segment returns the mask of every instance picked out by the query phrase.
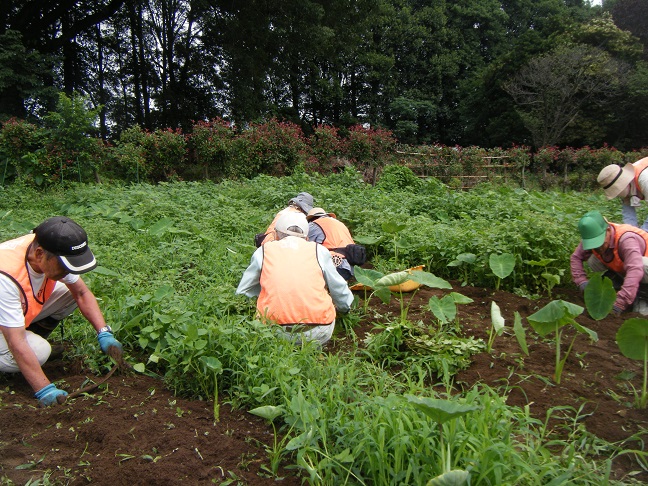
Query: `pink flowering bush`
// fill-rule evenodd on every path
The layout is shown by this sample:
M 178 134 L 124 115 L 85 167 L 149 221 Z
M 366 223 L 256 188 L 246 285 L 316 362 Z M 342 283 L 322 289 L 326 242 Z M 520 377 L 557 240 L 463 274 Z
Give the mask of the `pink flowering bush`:
M 211 177 L 223 177 L 227 172 L 227 167 L 231 165 L 231 161 L 234 150 L 234 143 L 235 133 L 230 123 L 221 118 L 217 118 L 210 121 L 198 121 L 193 125 L 191 134 L 187 135 L 187 141 L 189 149 L 191 152 L 193 161 L 199 166 L 203 167 L 205 180 Z

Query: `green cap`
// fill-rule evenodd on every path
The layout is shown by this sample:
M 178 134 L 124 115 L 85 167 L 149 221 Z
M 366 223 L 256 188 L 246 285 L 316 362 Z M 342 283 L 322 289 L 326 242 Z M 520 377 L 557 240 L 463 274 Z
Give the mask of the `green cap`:
M 599 211 L 589 211 L 579 220 L 578 227 L 582 240 L 582 246 L 584 250 L 590 250 L 598 248 L 604 244 L 608 224 Z

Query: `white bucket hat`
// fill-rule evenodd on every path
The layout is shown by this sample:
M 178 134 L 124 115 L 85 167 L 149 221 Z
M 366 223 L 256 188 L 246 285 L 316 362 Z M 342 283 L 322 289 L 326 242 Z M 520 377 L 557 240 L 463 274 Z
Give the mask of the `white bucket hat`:
M 275 227 L 275 231 L 288 235 L 295 236 L 303 238 L 307 238 L 309 230 L 306 217 L 303 213 L 295 212 L 289 212 L 282 215 L 277 221 Z M 296 227 L 300 229 L 301 233 L 289 230 L 292 227 Z
M 635 170 L 633 164 L 629 163 L 622 168 L 616 164 L 612 164 L 605 167 L 601 170 L 597 178 L 597 182 L 601 185 L 608 199 L 612 199 L 616 197 L 628 186 L 635 176 Z

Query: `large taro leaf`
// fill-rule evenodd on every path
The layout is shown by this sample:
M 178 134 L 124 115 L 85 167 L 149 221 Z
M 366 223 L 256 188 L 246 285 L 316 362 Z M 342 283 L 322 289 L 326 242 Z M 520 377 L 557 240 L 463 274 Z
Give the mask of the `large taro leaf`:
M 448 296 L 452 296 L 453 299 L 456 304 L 468 304 L 474 302 L 474 300 L 460 293 L 455 292 L 451 292 Z
M 584 311 L 583 307 L 561 300 L 554 300 L 535 313 L 527 317 L 527 319 L 535 331 L 543 337 L 561 327 L 574 322 L 574 318 L 579 315 Z
M 258 407 L 249 411 L 249 413 L 253 414 L 266 419 L 272 421 L 277 417 L 281 415 L 286 410 L 281 406 L 277 406 L 268 405 L 264 406 Z
M 426 486 L 461 486 L 467 484 L 468 480 L 470 476 L 469 472 L 462 470 L 451 470 L 429 480 Z
M 612 310 L 616 297 L 616 292 L 610 279 L 597 272 L 592 275 L 586 288 L 584 294 L 585 305 L 591 317 L 596 320 L 600 320 L 606 317 Z
M 384 236 L 375 237 L 369 236 L 364 236 L 354 235 L 354 239 L 357 244 L 365 245 L 366 246 L 379 243 L 380 242 L 384 239 Z
M 434 315 L 438 319 L 445 324 L 455 319 L 457 310 L 455 301 L 451 295 L 447 295 L 440 299 L 434 295 L 429 299 L 428 308 Z
M 457 256 L 455 260 L 446 265 L 450 267 L 459 266 L 465 263 L 468 264 L 473 264 L 476 260 L 477 256 L 472 253 L 462 253 Z
M 526 356 L 529 356 L 528 346 L 526 340 L 526 334 L 523 326 L 522 325 L 522 320 L 519 312 L 515 311 L 514 314 L 514 323 L 513 327 L 516 338 L 522 350 Z
M 429 272 L 423 271 L 416 271 L 409 274 L 409 279 L 432 288 L 447 289 L 451 289 L 452 287 L 450 283 L 443 279 L 435 276 L 435 275 Z
M 381 227 L 384 232 L 390 234 L 395 234 L 405 229 L 407 226 L 406 224 L 393 222 L 394 221 L 387 221 L 382 223 Z
M 375 287 L 385 287 L 396 286 L 401 284 L 410 279 L 410 274 L 406 271 L 401 271 L 399 272 L 391 273 L 379 279 L 376 283 Z
M 491 254 L 489 258 L 489 265 L 494 274 L 498 277 L 502 279 L 506 278 L 507 276 L 511 274 L 515 266 L 515 256 L 511 254 L 506 253 L 499 255 Z
M 642 318 L 631 318 L 624 322 L 617 332 L 616 337 L 616 341 L 623 355 L 631 359 L 642 360 L 648 359 L 648 319 Z
M 405 398 L 416 408 L 421 411 L 426 415 L 439 424 L 442 424 L 450 420 L 467 414 L 473 411 L 481 409 L 481 407 L 472 405 L 462 404 L 449 400 L 436 399 L 428 397 L 419 397 L 412 395 L 405 395 Z
M 495 301 L 491 301 L 491 320 L 493 328 L 495 332 L 498 336 L 502 334 L 505 326 L 505 320 L 501 314 L 500 308 Z
M 354 266 L 354 275 L 357 281 L 362 284 L 366 286 L 371 288 L 375 288 L 378 280 L 384 276 L 384 274 L 375 270 L 369 269 L 365 269 L 358 266 Z

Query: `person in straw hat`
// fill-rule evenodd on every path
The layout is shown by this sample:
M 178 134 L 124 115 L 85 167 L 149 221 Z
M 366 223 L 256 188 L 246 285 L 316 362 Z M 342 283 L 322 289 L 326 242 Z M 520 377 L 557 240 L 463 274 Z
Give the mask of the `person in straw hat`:
M 257 317 L 263 322 L 273 325 L 281 337 L 299 344 L 305 341 L 314 341 L 322 345 L 330 339 L 334 331 L 336 312 L 346 313 L 355 299 L 346 282 L 336 270 L 328 250 L 321 245 L 307 240 L 308 228 L 306 217 L 303 213 L 290 212 L 281 216 L 276 223 L 274 239 L 256 250 L 235 292 L 250 297 L 257 297 Z
M 347 226 L 336 218 L 335 213 L 326 213 L 321 207 L 316 207 L 307 213 L 307 219 L 309 223 L 309 227 L 308 240 L 321 244 L 329 250 L 338 272 L 347 282 L 353 275 L 353 269 L 352 265 L 362 265 L 366 260 L 366 253 L 364 248 L 360 245 L 356 245 Z M 353 259 L 355 258 L 357 252 L 361 253 L 359 260 Z
M 648 231 L 648 216 L 641 227 L 638 223 L 636 209 L 646 197 L 648 194 L 648 171 L 643 170 L 648 168 L 648 156 L 635 162 L 622 167 L 616 164 L 612 164 L 605 167 L 601 170 L 597 178 L 597 182 L 601 185 L 608 199 L 620 198 L 622 202 L 622 218 L 624 223 L 639 227 L 644 230 Z
M 618 291 L 612 311 L 617 315 L 626 310 L 631 310 L 645 315 L 648 314 L 648 232 L 631 225 L 610 223 L 597 211 L 589 211 L 579 221 L 578 225 L 581 241 L 570 257 L 570 268 L 573 281 L 583 292 L 587 286 L 588 280 L 584 267 L 586 261 L 593 272 L 604 272 L 612 279 Z

